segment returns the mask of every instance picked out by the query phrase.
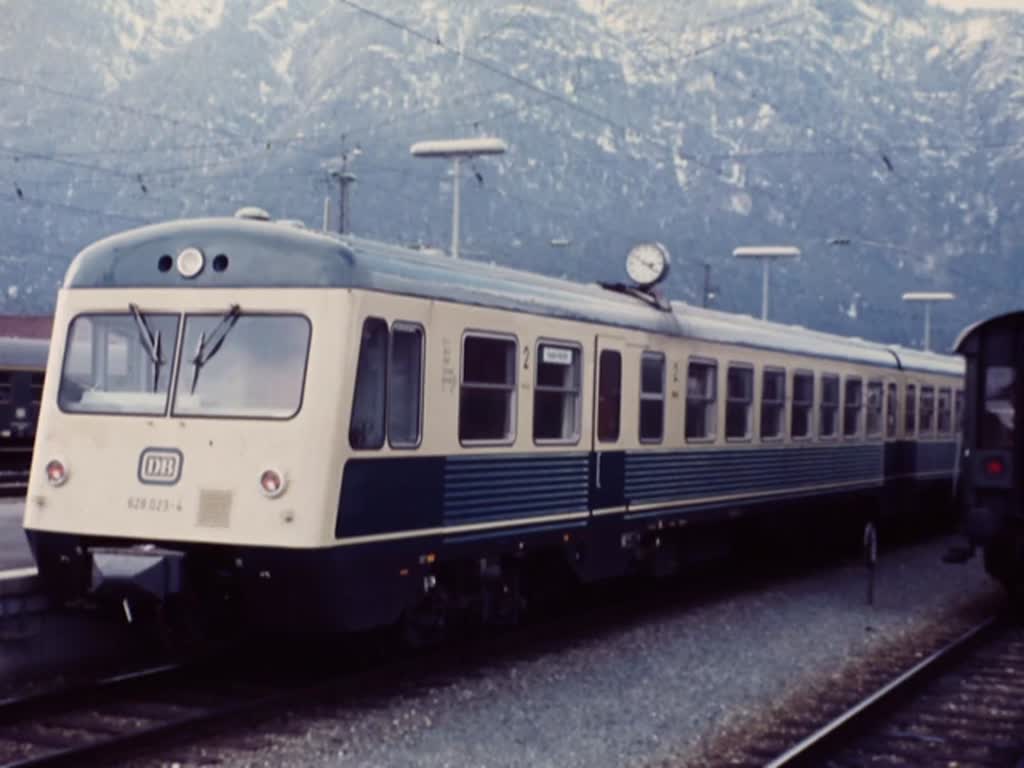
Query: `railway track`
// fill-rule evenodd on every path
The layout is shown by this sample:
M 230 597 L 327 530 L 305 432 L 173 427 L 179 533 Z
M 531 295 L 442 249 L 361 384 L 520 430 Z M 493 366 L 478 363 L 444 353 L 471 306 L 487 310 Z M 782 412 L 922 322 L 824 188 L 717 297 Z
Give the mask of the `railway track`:
M 187 733 L 192 736 L 201 729 L 287 699 L 298 690 L 295 684 L 279 684 L 269 679 L 247 682 L 208 663 L 164 665 L 83 684 L 0 701 L 0 765 L 4 768 L 34 768 L 44 766 L 78 766 L 123 756 L 137 750 L 166 744 Z
M 950 642 L 778 756 L 766 761 L 755 753 L 747 754 L 753 764 L 779 768 L 826 766 L 837 768 L 871 765 L 1017 766 L 1024 762 L 1024 626 L 992 617 Z M 787 729 L 793 731 L 800 724 L 790 724 Z

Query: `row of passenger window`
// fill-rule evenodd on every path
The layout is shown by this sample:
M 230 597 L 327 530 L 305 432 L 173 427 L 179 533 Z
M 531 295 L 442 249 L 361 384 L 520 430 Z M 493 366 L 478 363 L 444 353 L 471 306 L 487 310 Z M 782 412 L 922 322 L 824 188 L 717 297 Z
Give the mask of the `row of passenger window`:
M 363 326 L 350 427 L 350 444 L 357 449 L 378 449 L 387 441 L 394 448 L 412 448 L 419 444 L 422 432 L 422 388 L 424 337 L 422 326 L 369 317 Z M 459 401 L 458 432 L 462 443 L 509 443 L 515 439 L 517 341 L 501 334 L 467 333 L 463 340 Z M 576 444 L 580 441 L 582 348 L 575 341 L 541 341 L 536 346 L 536 360 L 531 363 L 529 347 L 522 350 L 522 370 L 534 372 L 533 439 L 539 444 Z M 888 437 L 897 437 L 897 385 L 890 382 L 884 392 L 882 381 L 867 381 L 866 389 L 861 377 L 846 377 L 842 384 L 844 398 L 840 401 L 841 378 L 833 373 L 819 376 L 817 435 L 822 438 L 882 436 L 883 430 Z M 684 431 L 687 441 L 713 441 L 718 435 L 718 362 L 712 359 L 692 358 L 687 367 Z M 921 386 L 919 426 L 916 385 L 908 384 L 905 391 L 904 434 L 952 434 L 954 396 L 957 418 L 962 411 L 962 392 L 940 387 L 936 403 L 935 387 Z M 667 362 L 663 353 L 645 352 L 640 359 L 639 441 L 659 444 L 664 438 Z M 754 366 L 733 362 L 726 371 L 725 438 L 737 442 L 754 438 Z M 601 350 L 598 368 L 597 437 L 602 442 L 617 442 L 620 436 L 622 397 L 622 359 L 619 350 Z M 757 435 L 764 441 L 786 438 L 787 371 L 767 366 L 763 371 Z M 815 373 L 798 369 L 791 376 L 792 396 L 788 433 L 794 439 L 813 438 Z

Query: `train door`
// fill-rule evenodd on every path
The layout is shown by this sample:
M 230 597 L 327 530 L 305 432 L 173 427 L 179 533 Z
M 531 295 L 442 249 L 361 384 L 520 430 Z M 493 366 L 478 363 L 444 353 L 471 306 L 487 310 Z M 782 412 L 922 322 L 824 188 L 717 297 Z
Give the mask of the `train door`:
M 624 499 L 625 443 L 623 390 L 626 342 L 622 339 L 598 335 L 595 340 L 594 393 L 594 411 L 592 420 L 590 501 L 591 519 L 588 549 L 580 570 L 580 576 L 585 580 L 596 580 L 617 575 L 625 565 L 625 553 L 620 543 L 623 515 L 626 511 Z
M 593 433 L 592 437 L 593 467 L 591 490 L 591 508 L 595 515 L 615 514 L 615 510 L 624 511 L 624 470 L 625 452 L 623 448 L 623 382 L 625 342 L 618 338 L 599 336 L 595 342 L 595 365 Z

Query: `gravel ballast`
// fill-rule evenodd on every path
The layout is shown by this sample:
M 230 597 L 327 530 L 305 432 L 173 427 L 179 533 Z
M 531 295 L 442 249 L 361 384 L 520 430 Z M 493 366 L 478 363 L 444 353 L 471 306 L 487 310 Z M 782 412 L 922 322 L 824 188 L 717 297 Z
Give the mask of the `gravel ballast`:
M 886 553 L 879 565 L 875 606 L 865 604 L 865 567 L 856 563 L 813 569 L 724 593 L 661 595 L 659 609 L 637 619 L 583 634 L 538 653 L 502 655 L 471 664 L 471 672 L 440 680 L 425 677 L 351 704 L 321 705 L 263 720 L 251 733 L 242 728 L 132 764 L 149 768 L 174 765 L 271 766 L 566 766 L 683 765 L 694 762 L 717 737 L 738 732 L 802 690 L 833 680 L 839 686 L 845 669 L 853 669 L 881 646 L 910 641 L 938 623 L 965 621 L 974 605 L 999 601 L 998 588 L 985 576 L 978 558 L 963 566 L 949 566 L 939 560 L 949 542 L 939 539 Z

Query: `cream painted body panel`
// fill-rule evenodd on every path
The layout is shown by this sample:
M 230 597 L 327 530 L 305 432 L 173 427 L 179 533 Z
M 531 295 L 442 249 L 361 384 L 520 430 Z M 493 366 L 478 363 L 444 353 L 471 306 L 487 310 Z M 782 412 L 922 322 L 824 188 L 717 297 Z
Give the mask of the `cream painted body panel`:
M 345 379 L 348 348 L 348 290 L 89 290 L 62 291 L 58 302 L 48 370 L 55 372 L 46 378 L 25 514 L 26 528 L 156 541 L 172 540 L 294 547 L 318 546 L 332 541 L 341 461 L 338 433 L 343 419 L 339 388 Z M 71 319 L 82 312 L 124 312 L 131 300 L 144 312 L 224 312 L 234 302 L 247 311 L 294 313 L 306 315 L 311 323 L 310 347 L 302 407 L 291 420 L 193 418 L 65 413 L 56 405 L 64 343 Z M 143 484 L 138 477 L 140 454 L 146 447 L 177 448 L 184 455 L 181 477 L 174 486 Z M 202 493 L 212 491 L 231 495 L 227 525 L 202 525 L 200 503 Z M 288 483 L 285 491 L 279 498 L 265 498 L 258 485 L 260 474 L 270 467 L 284 473 Z M 68 482 L 54 489 L 45 480 L 45 464 L 56 456 L 68 466 Z

